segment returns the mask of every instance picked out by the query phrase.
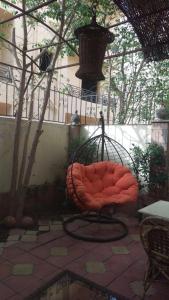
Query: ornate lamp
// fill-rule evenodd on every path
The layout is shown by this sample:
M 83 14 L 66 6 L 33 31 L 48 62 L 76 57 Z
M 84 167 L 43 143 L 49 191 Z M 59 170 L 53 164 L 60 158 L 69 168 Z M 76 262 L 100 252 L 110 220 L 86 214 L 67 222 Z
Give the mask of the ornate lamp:
M 101 26 L 97 24 L 96 19 L 96 14 L 94 13 L 91 24 L 81 27 L 75 30 L 75 35 L 79 42 L 79 54 L 80 66 L 79 70 L 75 74 L 77 78 L 83 79 L 87 79 L 93 81 L 97 81 L 104 80 L 105 78 L 102 72 L 102 66 L 105 53 L 107 44 L 112 42 L 114 39 L 114 35 L 108 29 Z

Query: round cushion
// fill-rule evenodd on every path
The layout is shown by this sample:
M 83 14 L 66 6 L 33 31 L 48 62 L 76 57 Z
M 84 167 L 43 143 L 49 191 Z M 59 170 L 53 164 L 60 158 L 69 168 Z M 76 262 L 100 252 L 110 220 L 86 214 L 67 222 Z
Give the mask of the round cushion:
M 79 163 L 75 163 L 69 166 L 67 174 L 67 185 L 68 193 L 72 199 L 73 199 L 77 206 L 84 210 L 99 210 L 104 206 L 109 205 L 114 203 L 118 203 L 118 204 L 127 202 L 136 201 L 138 194 L 138 184 L 136 179 L 128 168 L 119 164 L 109 161 L 104 161 L 102 162 L 93 163 L 87 166 Z

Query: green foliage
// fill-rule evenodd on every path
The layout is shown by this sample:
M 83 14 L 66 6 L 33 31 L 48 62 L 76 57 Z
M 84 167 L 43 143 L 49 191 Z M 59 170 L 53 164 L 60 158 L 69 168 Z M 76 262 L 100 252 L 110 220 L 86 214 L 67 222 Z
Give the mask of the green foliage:
M 69 145 L 69 152 L 68 150 L 69 161 L 71 161 L 76 150 L 86 141 L 85 138 L 84 138 L 78 137 L 80 138 L 76 138 L 71 141 Z
M 39 20 L 43 20 L 44 22 L 48 21 L 53 28 L 57 31 L 59 27 L 59 24 L 63 15 L 65 16 L 65 29 L 68 24 L 68 28 L 64 37 L 65 39 L 74 38 L 74 30 L 78 27 L 85 25 L 91 22 L 92 12 L 92 8 L 93 2 L 73 0 L 66 0 L 65 3 L 65 8 L 63 12 L 62 7 L 62 1 L 54 2 L 44 8 L 46 9 L 40 9 L 33 12 L 34 16 L 38 18 Z M 106 21 L 108 16 L 112 16 L 113 12 L 115 11 L 115 7 L 110 0 L 100 0 L 97 9 L 97 17 L 100 23 L 104 25 Z M 68 55 L 76 55 L 67 44 L 63 44 L 61 51 L 61 56 Z M 36 5 L 36 6 L 47 1 L 44 0 L 36 0 L 36 4 L 34 0 L 27 0 L 26 3 L 27 8 L 32 8 Z M 28 17 L 27 19 L 30 26 L 35 27 L 38 22 L 33 19 Z M 71 46 L 77 49 L 78 45 L 77 39 L 70 42 Z M 17 4 L 21 3 L 21 1 L 17 1 Z M 16 1 L 13 2 L 16 3 Z
M 94 162 L 96 155 L 97 149 L 97 145 L 91 143 L 84 138 L 80 138 L 82 137 L 74 139 L 73 139 L 69 146 L 69 163 L 71 163 L 74 158 L 76 162 L 77 160 L 79 163 L 86 164 L 86 165 L 91 163 Z M 82 149 L 81 150 L 81 145 L 84 148 Z M 75 154 L 76 152 L 76 156 Z
M 163 147 L 155 143 L 149 143 L 145 149 L 143 149 L 140 147 L 135 145 L 134 144 L 132 149 L 131 150 L 131 154 L 133 158 L 138 175 L 140 186 L 143 189 L 147 189 L 154 192 L 165 186 L 165 184 L 168 178 L 166 167 L 166 163 L 164 149 Z
M 134 53 L 125 56 L 125 51 L 141 47 L 137 37 L 132 27 L 129 23 L 111 29 L 115 35 L 115 40 L 108 48 L 107 54 L 111 54 L 124 51 L 124 56 L 118 57 L 105 61 L 104 72 L 106 79 L 103 85 L 110 99 L 110 107 L 113 113 L 115 123 L 125 124 L 130 122 L 133 117 L 135 121 L 144 122 L 153 118 L 152 112 L 155 106 L 162 102 L 169 108 L 169 83 L 168 78 L 169 60 L 153 63 L 155 62 L 148 63 L 144 62 L 142 51 Z M 92 12 L 91 8 L 94 2 L 73 0 L 67 0 L 65 3 L 65 8 L 63 12 L 62 7 L 62 1 L 55 2 L 43 8 L 33 12 L 33 15 L 47 23 L 57 31 L 59 28 L 61 19 L 64 14 L 65 19 L 64 30 L 65 28 L 64 39 L 74 38 L 74 30 L 78 27 L 91 23 Z M 100 0 L 97 9 L 97 20 L 100 25 L 105 26 L 110 26 L 116 15 L 116 22 L 123 20 L 121 14 L 110 0 Z M 66 55 L 73 55 L 76 53 L 67 44 L 63 44 L 60 53 L 62 57 Z M 26 5 L 28 9 L 46 2 L 45 0 L 27 0 Z M 28 25 L 35 28 L 37 21 L 27 16 Z M 75 39 L 68 43 L 77 51 L 78 49 L 78 41 Z M 33 47 L 46 45 L 50 41 L 46 36 L 43 41 Z M 13 0 L 13 3 L 21 4 L 21 0 L 17 1 Z M 50 48 L 50 52 L 54 50 L 55 46 Z M 17 10 L 13 10 L 14 15 Z M 8 6 L 4 6 L 8 8 L 12 9 Z
M 158 104 L 162 102 L 167 106 L 169 106 L 169 87 L 168 76 L 169 62 L 168 60 L 157 62 L 152 62 L 148 63 L 144 61 L 143 53 L 141 51 L 125 55 L 126 51 L 141 47 L 137 37 L 130 24 L 126 23 L 113 29 L 115 36 L 115 40 L 109 47 L 108 53 L 109 55 L 120 52 L 124 53 L 122 56 L 113 58 L 109 61 L 105 61 L 104 74 L 106 76 L 106 80 L 103 85 L 106 90 L 108 95 L 110 95 L 110 104 L 114 117 L 114 122 L 116 123 L 125 124 L 130 122 L 134 118 L 135 121 L 143 122 L 150 121 L 154 118 L 153 111 Z

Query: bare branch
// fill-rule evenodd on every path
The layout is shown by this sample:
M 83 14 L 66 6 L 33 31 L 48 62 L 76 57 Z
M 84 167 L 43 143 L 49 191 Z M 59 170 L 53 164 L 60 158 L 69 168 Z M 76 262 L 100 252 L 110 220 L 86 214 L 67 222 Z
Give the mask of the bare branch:
M 56 0 L 50 0 L 37 6 L 36 6 L 25 11 L 24 11 L 18 6 L 13 3 L 8 2 L 10 1 L 4 0 L 0 0 L 4 3 L 12 7 L 17 10 L 22 11 L 22 13 L 16 15 L 6 20 L 0 22 L 0 25 L 14 20 L 14 19 L 22 17 L 24 14 L 27 15 L 32 12 L 42 8 L 52 3 L 58 1 Z
M 135 88 L 137 81 L 139 75 L 144 65 L 145 61 L 145 60 L 144 58 L 141 62 L 136 74 L 135 75 L 133 79 L 133 81 L 131 85 L 130 91 L 127 96 L 127 100 L 126 103 L 127 101 L 126 110 L 126 116 L 129 109 L 132 99 Z
M 17 64 L 21 69 L 22 67 L 22 66 L 18 57 L 16 49 L 17 49 L 16 44 L 16 39 L 15 28 L 13 28 L 12 33 L 12 40 L 13 46 L 12 44 L 13 53 Z
M 34 92 L 31 93 L 31 98 L 29 114 L 28 121 L 29 121 L 27 130 L 24 138 L 24 142 L 22 154 L 21 164 L 19 172 L 18 184 L 17 186 L 19 190 L 21 189 L 23 178 L 25 170 L 26 165 L 26 161 L 28 149 L 29 135 L 30 137 L 31 126 L 33 114 L 34 95 Z M 33 84 L 33 64 L 31 64 L 31 73 L 29 78 L 31 79 L 32 77 L 32 86 Z M 25 90 L 26 92 L 26 88 L 25 86 Z
M 64 37 L 61 36 L 60 33 L 59 33 L 50 26 L 40 19 L 36 17 L 28 11 L 27 10 L 26 15 L 27 15 L 35 20 L 39 23 L 40 23 L 47 28 L 52 32 L 59 37 L 60 41 L 62 41 L 66 43 L 70 48 L 71 50 L 72 48 L 72 51 L 78 55 L 79 55 L 75 48 L 71 46 Z M 25 12 L 20 7 L 16 6 L 18 10 L 22 12 L 24 16 Z M 10 5 L 11 4 L 7 1 L 5 0 L 1 0 L 4 2 L 5 2 L 5 3 Z M 13 4 L 12 6 L 14 6 Z
M 38 143 L 40 137 L 42 133 L 42 126 L 46 109 L 50 95 L 50 91 L 53 75 L 54 71 L 54 67 L 57 59 L 58 58 L 61 46 L 59 43 L 58 46 L 54 55 L 54 57 L 52 63 L 53 63 L 51 71 L 48 73 L 47 82 L 47 87 L 45 91 L 45 93 L 43 105 L 42 109 L 41 114 L 37 128 L 36 134 L 33 141 L 31 150 L 30 155 L 30 157 L 25 175 L 23 183 L 24 186 L 27 186 L 29 184 L 32 168 L 35 160 L 35 156 Z M 60 29 L 59 34 L 59 41 L 63 40 L 62 39 L 64 24 L 64 20 L 65 4 L 65 0 L 63 0 L 62 3 L 62 13 Z
M 48 48 L 49 47 L 44 47 L 44 49 L 40 52 L 41 53 L 34 58 L 34 62 L 35 62 L 40 58 L 42 57 L 45 52 Z M 51 39 L 51 43 L 53 43 L 54 39 L 55 41 L 56 35 Z M 28 68 L 31 64 L 31 62 L 27 64 L 27 66 Z
M 19 148 L 20 144 L 21 128 L 21 121 L 23 108 L 24 98 L 24 93 L 26 77 L 26 54 L 25 50 L 27 49 L 27 26 L 25 16 L 23 16 L 23 26 L 24 36 L 22 54 L 23 54 L 22 59 L 22 63 L 23 67 L 21 77 L 19 92 L 19 97 L 18 110 L 16 116 L 16 124 L 14 138 L 13 161 L 12 159 L 12 170 L 11 183 L 10 190 L 11 200 L 13 200 L 16 195 L 18 177 L 19 159 Z M 25 12 L 25 0 L 22 0 L 23 11 L 24 10 Z M 13 209 L 12 204 L 11 202 L 11 210 Z
M 0 60 L 0 64 L 3 64 L 1 65 L 7 66 L 14 69 L 19 70 L 17 71 L 22 71 L 23 69 L 24 68 L 20 68 L 14 65 L 8 64 L 10 63 L 5 63 L 1 61 Z M 39 76 L 40 74 L 41 76 L 41 73 L 33 72 L 34 74 Z M 27 70 L 24 72 L 31 73 L 31 71 L 29 70 Z
M 19 88 L 17 84 L 16 85 L 16 81 L 13 73 L 13 68 L 9 67 L 9 70 L 12 80 L 17 91 L 18 92 L 19 92 Z
M 19 51 L 22 53 L 25 52 L 16 45 L 12 42 L 1 36 L 0 35 L 0 39 L 1 39 L 12 46 L 13 47 L 14 47 Z M 34 61 L 29 55 L 25 53 L 26 57 L 30 59 L 37 67 L 39 67 L 37 63 L 35 62 Z

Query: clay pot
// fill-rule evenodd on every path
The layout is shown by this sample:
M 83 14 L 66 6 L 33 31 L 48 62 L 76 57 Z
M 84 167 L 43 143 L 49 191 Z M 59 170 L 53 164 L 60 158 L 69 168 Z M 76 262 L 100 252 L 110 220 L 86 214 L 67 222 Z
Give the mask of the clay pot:
M 24 216 L 21 221 L 21 226 L 25 228 L 30 228 L 34 225 L 34 221 L 33 221 L 32 217 L 26 216 Z
M 11 216 L 8 216 L 4 218 L 4 223 L 6 227 L 12 228 L 16 226 L 16 221 L 15 217 Z

